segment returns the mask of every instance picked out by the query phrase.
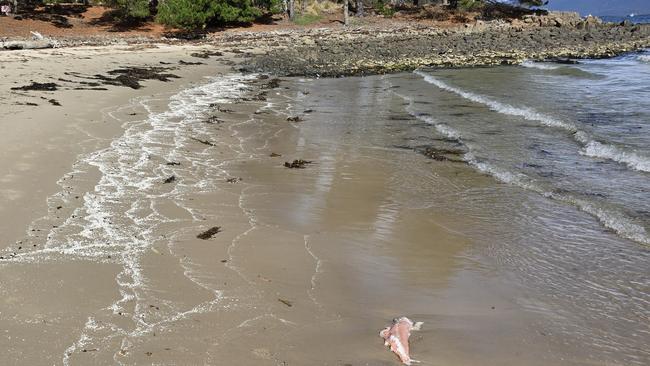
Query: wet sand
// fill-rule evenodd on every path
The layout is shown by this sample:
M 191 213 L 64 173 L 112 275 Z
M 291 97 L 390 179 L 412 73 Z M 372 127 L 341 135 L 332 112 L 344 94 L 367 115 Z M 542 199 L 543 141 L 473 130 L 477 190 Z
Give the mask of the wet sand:
M 15 106 L 22 97 L 3 98 L 3 125 L 9 133 L 3 136 L 3 199 L 1 209 L 3 251 L 0 320 L 1 364 L 60 365 L 148 364 L 181 365 L 396 365 L 398 360 L 383 348 L 378 332 L 394 317 L 404 315 L 426 324 L 412 339 L 412 355 L 424 365 L 554 365 L 619 364 L 596 361 L 580 347 L 549 336 L 540 324 L 546 317 L 523 310 L 518 302 L 525 294 L 512 281 L 476 258 L 476 241 L 464 233 L 481 220 L 436 205 L 464 192 L 494 189 L 499 184 L 461 164 L 438 163 L 412 151 L 393 146 L 413 126 L 401 124 L 399 113 L 405 114 L 403 99 L 367 100 L 362 92 L 354 101 L 393 118 L 369 123 L 362 109 L 307 107 L 300 103 L 309 92 L 304 81 L 287 79 L 276 88 L 271 79 L 227 73 L 228 69 L 208 59 L 209 64 L 169 71 L 183 77 L 167 83 L 149 80 L 141 91 L 112 87 L 107 91 L 57 91 L 52 94 L 63 106 Z M 62 51 L 62 58 L 79 57 L 74 67 L 94 75 L 102 57 L 116 65 L 187 60 L 188 50 L 153 50 L 142 53 L 110 51 L 101 57 L 92 51 Z M 47 69 L 52 62 L 39 58 L 28 61 L 25 72 L 42 69 L 44 75 L 61 73 Z M 381 78 L 351 84 L 360 89 L 389 87 Z M 296 159 L 313 161 L 302 169 L 289 169 L 283 165 Z M 196 236 L 217 225 L 222 230 L 206 241 Z M 329 118 L 341 118 L 342 112 L 349 123 L 327 124 Z M 18 85 L 26 84 L 25 76 L 15 75 Z M 301 116 L 297 123 L 286 118 Z

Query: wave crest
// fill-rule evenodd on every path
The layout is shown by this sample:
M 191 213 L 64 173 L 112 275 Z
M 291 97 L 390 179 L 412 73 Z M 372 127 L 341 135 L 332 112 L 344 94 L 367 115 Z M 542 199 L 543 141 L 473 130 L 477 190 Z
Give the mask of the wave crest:
M 530 121 L 538 122 L 545 126 L 561 129 L 571 133 L 574 140 L 583 146 L 583 152 L 585 156 L 601 158 L 613 161 L 627 165 L 631 169 L 644 172 L 650 172 L 650 157 L 646 157 L 632 152 L 628 152 L 617 146 L 596 141 L 586 132 L 578 129 L 574 124 L 560 120 L 536 111 L 528 107 L 517 107 L 497 101 L 481 95 L 472 93 L 450 85 L 430 75 L 418 70 L 414 72 L 423 77 L 425 81 L 438 87 L 456 94 L 471 101 L 487 106 L 492 110 L 499 113 L 523 118 Z

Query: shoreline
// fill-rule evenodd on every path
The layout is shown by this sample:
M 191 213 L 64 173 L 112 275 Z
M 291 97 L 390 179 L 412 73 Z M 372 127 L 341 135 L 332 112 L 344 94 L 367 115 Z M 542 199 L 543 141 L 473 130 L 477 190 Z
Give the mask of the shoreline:
M 421 67 L 442 68 L 476 67 L 502 65 L 518 65 L 525 61 L 542 61 L 564 59 L 609 58 L 650 47 L 650 25 L 625 25 L 597 24 L 586 30 L 576 27 L 549 27 L 545 26 L 517 27 L 499 23 L 464 28 L 450 29 L 406 28 L 403 34 L 383 33 L 360 29 L 340 34 L 315 34 L 310 37 L 289 37 L 288 44 L 272 50 L 266 54 L 254 56 L 241 70 L 255 72 L 268 72 L 283 76 L 334 77 L 381 74 L 412 71 Z
M 615 57 L 625 53 L 639 51 L 650 47 L 650 24 L 615 23 L 603 23 L 600 19 L 591 17 L 581 18 L 575 13 L 552 12 L 547 15 L 519 19 L 476 21 L 454 26 L 443 27 L 418 23 L 390 22 L 383 24 L 364 24 L 346 27 L 297 28 L 282 26 L 261 31 L 231 30 L 208 34 L 193 40 L 170 37 L 118 36 L 46 37 L 45 41 L 64 49 L 82 46 L 103 47 L 127 46 L 134 47 L 180 46 L 209 48 L 218 51 L 233 51 L 236 70 L 247 73 L 269 73 L 280 76 L 336 77 L 383 74 L 410 71 L 423 67 L 442 68 L 454 68 L 520 64 L 525 61 L 544 61 Z M 6 44 L 13 44 L 19 38 L 9 38 Z

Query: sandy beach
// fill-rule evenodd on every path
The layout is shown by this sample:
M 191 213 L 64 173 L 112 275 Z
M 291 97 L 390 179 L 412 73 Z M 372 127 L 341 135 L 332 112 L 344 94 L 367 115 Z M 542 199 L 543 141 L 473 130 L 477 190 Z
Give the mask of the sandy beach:
M 435 135 L 428 114 L 414 110 L 435 102 L 446 103 L 457 117 L 473 113 L 500 121 L 514 116 L 493 118 L 494 109 L 453 98 L 466 92 L 429 95 L 431 87 L 416 73 L 325 80 L 238 72 L 243 53 L 267 60 L 260 45 L 274 42 L 272 33 L 258 41 L 237 43 L 253 35 L 224 36 L 224 44 L 159 44 L 80 47 L 0 53 L 1 86 L 0 233 L 0 365 L 396 365 L 396 357 L 385 349 L 377 333 L 395 317 L 405 315 L 425 325 L 411 337 L 412 356 L 424 365 L 643 365 L 650 355 L 642 346 L 647 339 L 644 279 L 638 270 L 648 262 L 648 251 L 604 229 L 594 217 L 560 201 L 546 201 L 541 194 L 510 186 L 459 158 L 462 139 Z M 634 274 L 622 281 L 606 272 L 604 284 L 588 276 L 605 257 Z M 611 301 L 626 317 L 612 320 L 614 311 L 596 300 L 628 291 L 632 302 Z M 575 258 L 562 251 L 583 239 L 598 249 Z M 595 298 L 584 295 L 583 284 L 614 290 Z M 612 310 L 588 319 L 570 306 Z M 562 233 L 542 229 L 557 217 L 566 227 Z M 541 229 L 527 238 L 526 223 Z M 555 258 L 567 258 L 567 267 L 555 266 Z M 588 270 L 578 271 L 573 260 L 583 262 Z M 520 242 L 529 253 L 514 255 Z M 635 46 L 648 44 L 642 36 Z

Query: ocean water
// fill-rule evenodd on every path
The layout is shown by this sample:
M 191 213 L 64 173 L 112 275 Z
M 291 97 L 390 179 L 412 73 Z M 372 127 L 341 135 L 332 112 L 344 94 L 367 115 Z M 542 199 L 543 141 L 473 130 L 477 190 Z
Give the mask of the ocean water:
M 601 17 L 604 21 L 611 22 L 619 23 L 625 20 L 628 20 L 634 23 L 641 24 L 650 23 L 650 14 L 638 14 L 640 15 L 629 16 L 629 15 L 624 17 L 620 16 L 603 16 Z
M 417 103 L 427 96 L 420 91 L 401 94 L 411 105 L 410 113 L 432 125 L 446 138 L 462 146 L 465 151 L 464 160 L 479 171 L 491 175 L 498 180 L 539 194 L 548 199 L 571 205 L 595 217 L 607 229 L 642 246 L 650 246 L 650 87 L 650 57 L 647 51 L 610 60 L 584 61 L 576 65 L 528 62 L 515 69 L 501 68 L 435 71 L 419 70 L 414 74 L 430 87 L 435 96 L 425 108 Z M 449 98 L 468 103 L 465 105 L 449 104 Z
M 301 126 L 301 134 L 334 151 L 355 146 L 357 150 L 384 149 L 413 150 L 411 159 L 396 153 L 396 163 L 386 160 L 386 169 L 395 169 L 394 204 L 416 209 L 432 209 L 463 218 L 453 229 L 470 238 L 472 245 L 462 256 L 495 282 L 515 308 L 536 318 L 530 332 L 544 334 L 556 346 L 549 364 L 607 364 L 644 365 L 650 363 L 649 343 L 650 271 L 650 53 L 646 51 L 606 60 L 584 60 L 574 65 L 528 62 L 520 66 L 461 69 L 424 69 L 409 73 L 377 77 L 297 81 L 296 90 L 305 90 L 296 100 L 295 110 L 314 109 L 313 124 Z M 429 165 L 417 165 L 418 152 L 430 148 L 451 151 L 453 161 L 431 161 Z
M 537 196 L 535 204 L 504 194 L 498 203 L 486 198 L 469 200 L 474 207 L 468 209 L 486 218 L 479 232 L 499 228 L 491 239 L 499 242 L 483 252 L 483 256 L 517 274 L 528 287 L 547 295 L 538 296 L 531 308 L 569 319 L 562 328 L 571 339 L 581 339 L 602 350 L 609 347 L 612 360 L 624 360 L 628 364 L 648 362 L 649 356 L 642 348 L 650 339 L 647 314 L 650 309 L 650 149 L 650 55 L 647 51 L 607 60 L 587 60 L 575 65 L 529 62 L 514 68 L 501 67 L 454 70 L 419 70 L 412 75 L 391 79 L 399 96 L 409 103 L 407 110 L 411 115 L 430 125 L 435 135 L 449 145 L 464 151 L 463 160 L 475 170 L 511 187 Z M 511 212 L 511 218 L 490 218 L 487 214 L 493 205 Z M 509 219 L 512 230 L 502 228 Z

